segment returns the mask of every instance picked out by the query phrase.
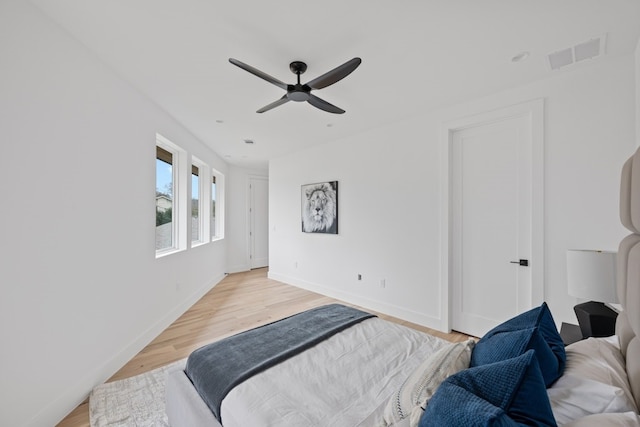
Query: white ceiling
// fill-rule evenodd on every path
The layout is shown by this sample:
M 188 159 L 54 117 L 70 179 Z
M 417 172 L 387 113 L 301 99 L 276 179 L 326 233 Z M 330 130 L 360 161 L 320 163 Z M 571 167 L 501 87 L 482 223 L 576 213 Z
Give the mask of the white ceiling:
M 321 1 L 265 0 L 31 0 L 127 81 L 159 105 L 229 163 L 249 167 L 265 167 L 268 160 L 302 148 L 331 141 L 412 115 L 549 77 L 597 61 L 592 59 L 558 71 L 549 71 L 547 54 L 607 33 L 606 58 L 631 54 L 640 35 L 640 0 L 396 0 L 325 0 Z M 289 103 L 259 115 L 255 110 L 283 96 L 284 91 L 228 63 L 232 56 L 290 84 L 296 81 L 288 66 L 292 60 L 304 60 L 309 66 L 301 81 L 306 82 L 354 57 L 362 57 L 362 65 L 346 79 L 313 93 L 347 111 L 342 115 L 329 114 L 304 103 Z M 528 60 L 514 64 L 510 59 L 521 51 L 530 51 Z M 256 141 L 251 147 L 243 142 L 244 138 Z

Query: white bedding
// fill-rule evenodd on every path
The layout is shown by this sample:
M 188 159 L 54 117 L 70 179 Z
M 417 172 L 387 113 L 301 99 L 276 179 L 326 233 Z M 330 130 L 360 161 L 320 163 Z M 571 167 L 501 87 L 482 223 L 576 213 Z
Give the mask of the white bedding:
M 548 390 L 551 406 L 558 425 L 564 425 L 576 420 L 595 414 L 604 413 L 621 413 L 632 412 L 637 413 L 637 409 L 629 383 L 625 367 L 625 361 L 619 347 L 617 336 L 602 338 L 590 338 L 577 342 L 566 347 L 567 363 L 563 376 Z
M 372 318 L 355 325 L 308 350 L 236 386 L 222 402 L 222 417 L 225 427 L 268 426 L 310 426 L 377 427 L 383 425 L 383 414 L 391 396 L 421 363 L 438 350 L 447 345 L 447 341 L 377 318 Z M 629 398 L 629 388 L 623 366 L 623 360 L 615 337 L 588 339 L 567 347 L 568 361 L 564 376 L 548 391 L 558 425 L 581 426 L 570 421 L 583 419 L 588 427 L 601 418 L 586 415 L 607 411 L 613 425 L 640 425 L 629 416 L 637 413 L 633 399 Z M 172 427 L 194 427 L 218 425 L 182 370 L 177 368 L 168 381 L 174 385 L 167 390 L 167 411 Z M 610 399 L 603 405 L 599 405 L 599 397 Z
M 377 318 L 372 318 L 362 322 L 275 367 L 255 376 L 234 388 L 223 401 L 221 414 L 224 427 L 240 427 L 264 425 L 295 426 L 342 426 L 347 427 L 376 425 L 390 396 L 424 359 L 447 343 L 447 341 Z M 362 360 L 366 360 L 366 369 L 362 365 Z

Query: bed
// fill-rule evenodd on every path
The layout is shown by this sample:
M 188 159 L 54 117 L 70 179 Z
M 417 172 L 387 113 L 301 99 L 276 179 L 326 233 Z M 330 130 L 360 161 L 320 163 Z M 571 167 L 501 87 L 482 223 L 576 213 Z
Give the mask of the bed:
M 346 317 L 348 324 L 313 332 L 320 339 L 306 340 L 306 328 L 291 325 L 320 323 L 315 318 L 293 317 L 274 323 L 273 330 L 256 330 L 252 335 L 267 337 L 264 342 L 220 343 L 198 350 L 191 355 L 186 367 L 169 371 L 166 386 L 166 410 L 171 427 L 345 426 L 344 427 L 518 425 L 583 427 L 596 426 L 640 426 L 640 341 L 636 336 L 640 330 L 640 149 L 624 165 L 621 176 L 620 219 L 631 234 L 620 242 L 618 254 L 618 294 L 622 308 L 616 324 L 616 335 L 605 338 L 589 338 L 564 347 L 548 306 L 543 304 L 504 322 L 479 340 L 453 343 L 342 306 L 319 309 L 331 311 L 329 324 L 338 316 Z M 300 334 L 302 344 L 292 354 L 280 355 L 279 345 L 271 345 L 274 350 L 256 351 L 275 363 L 250 362 L 259 369 L 240 367 L 238 375 L 226 385 L 217 379 L 238 368 L 227 367 L 226 360 L 238 360 L 252 348 L 266 349 L 281 336 L 288 336 Z M 236 348 L 224 356 L 221 347 Z M 292 328 L 283 332 L 282 325 Z

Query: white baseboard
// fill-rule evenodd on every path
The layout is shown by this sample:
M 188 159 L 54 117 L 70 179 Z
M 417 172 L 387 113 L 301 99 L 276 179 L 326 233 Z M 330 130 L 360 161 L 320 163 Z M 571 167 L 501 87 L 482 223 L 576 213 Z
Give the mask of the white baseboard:
M 376 300 L 356 294 L 333 289 L 325 286 L 274 272 L 269 271 L 268 276 L 271 279 L 314 292 L 333 298 L 353 304 L 410 322 L 436 330 L 445 332 L 442 327 L 442 319 L 426 315 L 404 307 Z
M 223 279 L 225 275 L 223 274 L 211 280 L 190 295 L 182 302 L 141 334 L 128 345 L 100 367 L 86 375 L 79 381 L 69 386 L 66 391 L 62 393 L 60 397 L 41 410 L 26 424 L 31 427 L 49 427 L 58 423 L 89 396 L 90 391 L 97 385 L 103 383 L 114 374 L 154 339 Z
M 230 274 L 236 273 L 249 271 L 251 268 L 249 264 L 241 264 L 243 265 L 239 265 L 228 267 L 226 271 Z

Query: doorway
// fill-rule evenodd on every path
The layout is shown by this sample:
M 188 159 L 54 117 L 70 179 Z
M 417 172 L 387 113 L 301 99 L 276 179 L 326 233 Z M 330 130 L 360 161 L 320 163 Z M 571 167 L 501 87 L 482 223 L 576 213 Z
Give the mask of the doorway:
M 254 269 L 268 266 L 269 260 L 269 245 L 268 234 L 269 230 L 268 215 L 268 179 L 265 177 L 249 177 L 249 246 L 250 268 Z

